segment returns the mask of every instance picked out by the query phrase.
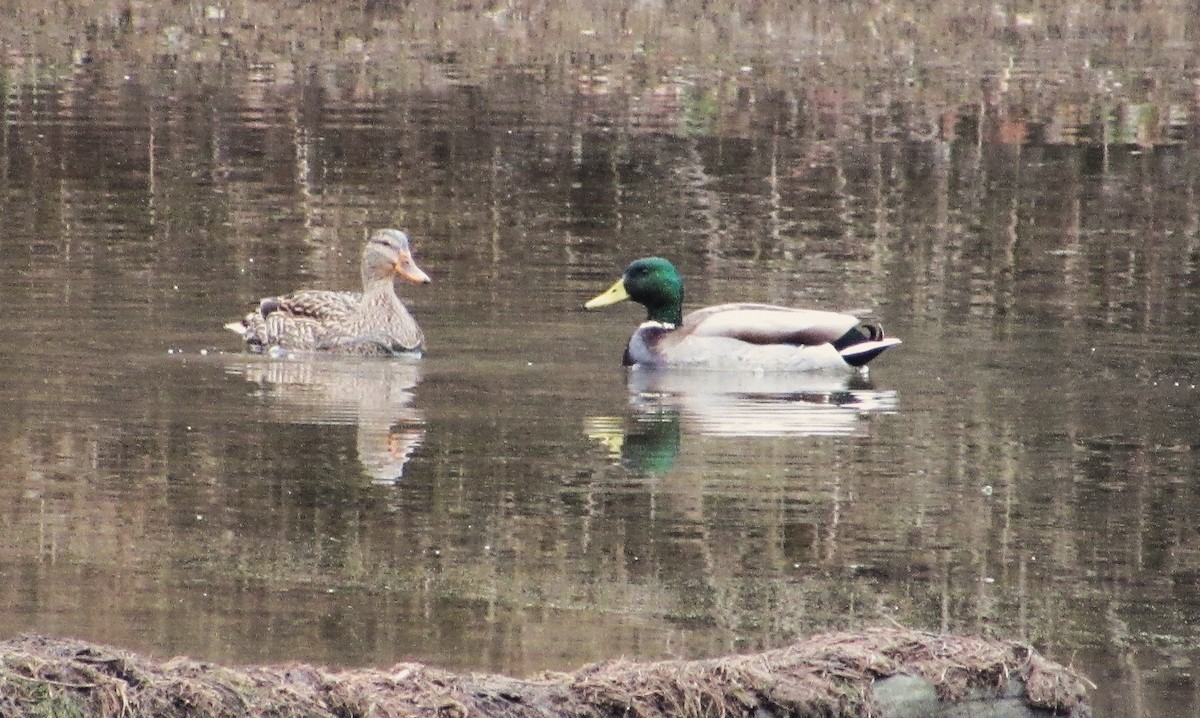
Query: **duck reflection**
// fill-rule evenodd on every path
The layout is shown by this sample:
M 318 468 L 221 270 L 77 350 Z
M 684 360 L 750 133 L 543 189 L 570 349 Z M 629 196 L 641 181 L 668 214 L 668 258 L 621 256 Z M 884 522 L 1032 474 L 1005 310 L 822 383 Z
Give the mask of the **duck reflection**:
M 605 445 L 611 457 L 618 460 L 622 467 L 632 472 L 654 475 L 664 473 L 673 467 L 679 452 L 681 431 L 679 411 L 667 407 L 659 411 L 639 411 L 627 420 L 622 417 L 590 417 L 585 420 L 585 432 L 588 437 Z
M 867 416 L 895 412 L 897 404 L 895 391 L 875 389 L 865 376 L 831 376 L 807 374 L 739 374 L 705 371 L 637 370 L 629 372 L 628 383 L 632 413 L 629 417 L 591 417 L 585 423 L 585 434 L 607 446 L 611 455 L 627 469 L 649 473 L 663 473 L 673 466 L 681 444 L 681 423 L 703 435 L 733 437 L 824 436 L 851 436 L 865 433 Z
M 412 405 L 414 389 L 421 379 L 418 363 L 394 359 L 354 359 L 313 356 L 291 356 L 275 358 L 249 356 L 227 365 L 226 371 L 261 385 L 271 417 L 284 423 L 307 424 L 355 425 L 357 454 L 365 472 L 375 483 L 392 484 L 402 479 L 405 464 L 425 439 L 424 418 Z
M 892 412 L 896 407 L 896 392 L 875 390 L 866 377 L 861 375 L 843 376 L 815 374 L 763 373 L 731 373 L 702 371 L 652 370 L 629 372 L 628 386 L 634 407 L 674 407 L 703 434 L 717 436 L 839 436 L 860 434 L 865 431 L 864 417 L 872 414 Z

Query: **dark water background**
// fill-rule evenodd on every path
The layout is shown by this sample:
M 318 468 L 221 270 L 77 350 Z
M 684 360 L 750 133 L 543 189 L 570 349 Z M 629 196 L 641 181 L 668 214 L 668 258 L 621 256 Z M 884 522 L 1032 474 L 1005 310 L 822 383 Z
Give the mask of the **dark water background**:
M 1199 394 L 1200 174 L 1196 12 L 1185 3 L 1139 13 L 1080 13 L 1057 3 L 1022 13 L 885 6 L 747 11 L 593 7 L 589 14 L 507 5 L 450 12 L 355 5 L 91 5 L 75 14 L 14 2 L 3 9 L 0 146 L 0 635 L 33 631 L 233 663 L 296 661 L 383 666 L 405 659 L 518 674 L 615 657 L 695 657 L 781 645 L 801 633 L 888 623 L 1022 639 L 1088 674 L 1099 715 L 1192 716 L 1200 707 L 1194 668 L 1200 600 Z M 633 257 L 668 255 L 685 273 L 690 306 L 741 300 L 874 312 L 906 344 L 878 360 L 869 380 L 846 386 L 681 379 L 669 386 L 628 388 L 618 360 L 638 309 L 579 312 Z M 430 341 L 423 363 L 270 359 L 246 355 L 222 326 L 261 296 L 303 286 L 354 287 L 364 233 L 384 225 L 405 228 L 434 284 L 403 292 Z

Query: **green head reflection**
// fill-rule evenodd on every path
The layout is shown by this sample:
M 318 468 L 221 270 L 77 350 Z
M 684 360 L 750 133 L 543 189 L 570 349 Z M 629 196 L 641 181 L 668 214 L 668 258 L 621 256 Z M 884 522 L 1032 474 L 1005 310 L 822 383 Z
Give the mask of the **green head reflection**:
M 674 409 L 664 409 L 651 413 L 641 413 L 631 417 L 592 417 L 587 420 L 585 431 L 590 438 L 604 444 L 613 458 L 617 459 L 623 468 L 634 473 L 649 475 L 663 474 L 674 467 L 680 450 L 681 434 L 679 412 Z

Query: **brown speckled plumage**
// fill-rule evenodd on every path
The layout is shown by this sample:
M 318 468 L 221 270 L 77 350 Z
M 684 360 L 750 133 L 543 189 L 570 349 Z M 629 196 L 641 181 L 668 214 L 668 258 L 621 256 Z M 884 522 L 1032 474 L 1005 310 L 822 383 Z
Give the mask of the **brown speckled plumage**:
M 397 276 L 411 283 L 427 283 L 431 280 L 413 261 L 407 234 L 395 229 L 382 229 L 373 234 L 363 251 L 362 266 L 363 293 L 304 289 L 287 295 L 263 298 L 256 309 L 239 321 L 226 324 L 226 328 L 241 335 L 252 351 L 267 351 L 272 349 L 325 352 L 362 355 L 392 355 L 404 353 L 420 353 L 424 347 L 423 333 L 395 292 L 393 280 Z

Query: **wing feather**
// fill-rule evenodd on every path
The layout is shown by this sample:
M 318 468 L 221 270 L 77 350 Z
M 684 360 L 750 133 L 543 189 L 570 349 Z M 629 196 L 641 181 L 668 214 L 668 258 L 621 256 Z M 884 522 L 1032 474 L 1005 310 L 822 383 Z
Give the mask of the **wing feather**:
M 322 322 L 342 318 L 356 309 L 362 303 L 362 295 L 354 292 L 348 292 L 313 290 L 301 290 L 291 294 L 273 298 L 265 299 L 259 309 L 269 309 L 264 314 L 274 311 L 281 311 L 298 318 L 309 318 Z M 273 306 L 267 306 L 267 302 L 274 302 Z
M 757 345 L 786 344 L 801 346 L 812 346 L 835 342 L 860 323 L 858 318 L 848 314 L 816 310 L 799 309 L 760 304 L 736 303 L 712 306 L 689 313 L 680 329 L 681 339 L 686 336 L 731 338 Z

